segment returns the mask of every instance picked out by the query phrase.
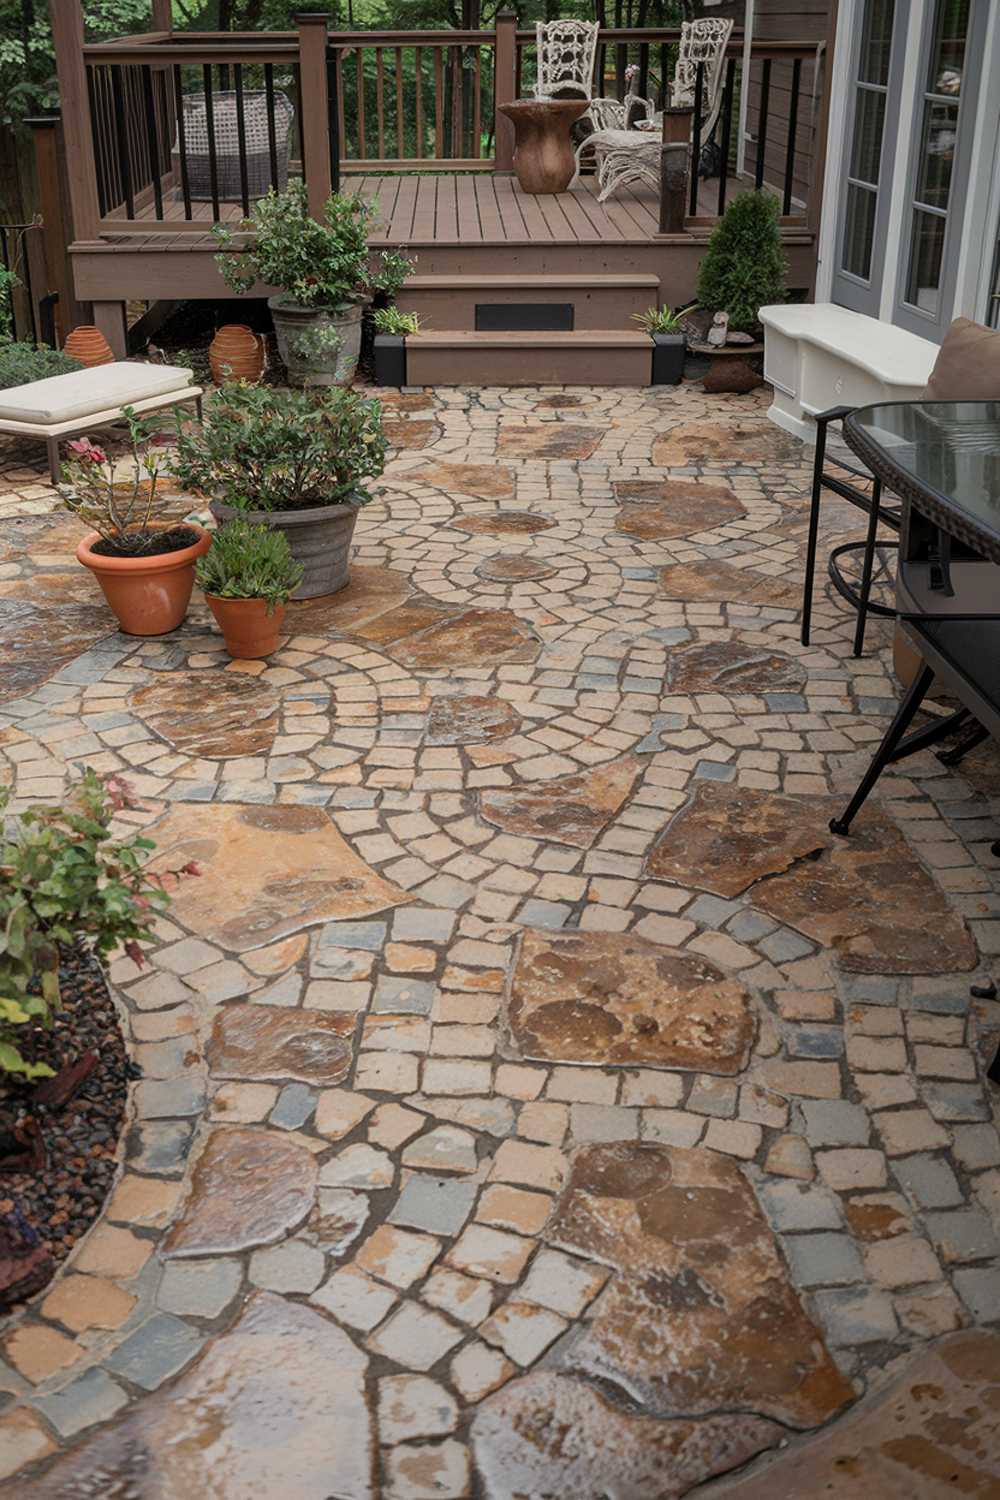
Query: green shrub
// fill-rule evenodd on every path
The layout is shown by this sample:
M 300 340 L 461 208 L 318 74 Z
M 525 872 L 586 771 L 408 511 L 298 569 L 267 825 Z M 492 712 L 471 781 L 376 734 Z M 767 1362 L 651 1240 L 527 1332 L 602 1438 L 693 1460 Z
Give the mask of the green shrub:
M 420 321 L 418 315 L 412 312 L 403 312 L 394 307 L 375 309 L 372 315 L 374 328 L 377 334 L 399 335 L 414 334 L 420 331 Z
M 242 510 L 284 511 L 338 503 L 365 504 L 371 499 L 362 482 L 382 474 L 387 446 L 382 432 L 380 403 L 345 387 L 302 392 L 236 383 L 225 384 L 206 405 L 205 425 L 184 430 L 179 419 L 174 472 L 185 486 Z
M 699 270 L 697 292 L 700 305 L 712 312 L 728 312 L 730 330 L 754 333 L 759 327 L 759 311 L 762 306 L 785 301 L 787 265 L 780 240 L 778 201 L 770 194 L 761 191 L 743 193 L 732 201 L 711 237 Z
M 0 791 L 0 1072 L 33 1078 L 50 1075 L 52 1069 L 32 1059 L 32 1037 L 41 1029 L 50 1029 L 61 1002 L 59 979 L 60 947 L 78 945 L 100 957 L 120 947 L 141 968 L 144 959 L 139 944 L 152 939 L 151 921 L 170 904 L 168 891 L 183 875 L 200 873 L 194 863 L 164 874 L 149 874 L 142 868 L 154 843 L 138 834 L 119 841 L 111 835 L 114 813 L 134 806 L 127 784 L 114 777 L 102 778 L 88 767 L 60 806 L 32 806 L 19 815 L 12 830 L 3 831 L 3 814 L 11 793 Z
M 414 268 L 414 262 L 404 252 L 395 249 L 381 252 L 378 266 L 370 278 L 371 291 L 391 299 L 397 295 Z
M 196 566 L 197 581 L 206 594 L 227 599 L 264 599 L 267 603 L 267 613 L 272 614 L 276 605 L 285 603 L 302 579 L 303 567 L 293 560 L 285 533 L 262 524 L 254 525 L 241 518 L 235 518 L 222 525 L 214 534 L 209 552 L 199 559 Z
M 35 346 L 31 342 L 0 341 L 0 390 L 11 388 L 52 376 L 67 373 L 81 369 L 82 365 L 70 356 L 44 345 Z

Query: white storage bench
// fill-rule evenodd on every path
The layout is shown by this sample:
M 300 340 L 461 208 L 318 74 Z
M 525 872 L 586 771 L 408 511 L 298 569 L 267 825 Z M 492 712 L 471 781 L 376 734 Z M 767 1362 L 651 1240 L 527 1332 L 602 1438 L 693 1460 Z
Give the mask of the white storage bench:
M 58 483 L 60 475 L 59 440 L 86 433 L 120 420 L 124 406 L 132 406 L 138 415 L 194 400 L 200 417 L 202 388 L 193 384 L 193 372 L 185 367 L 119 362 L 62 374 L 0 391 L 0 433 L 44 440 L 47 446 L 52 482 Z
M 939 346 L 899 327 L 830 303 L 766 305 L 758 314 L 765 331 L 764 377 L 773 387 L 775 397 L 767 415 L 780 427 L 809 444 L 815 442 L 814 414 L 839 405 L 855 406 L 918 399 L 929 379 Z

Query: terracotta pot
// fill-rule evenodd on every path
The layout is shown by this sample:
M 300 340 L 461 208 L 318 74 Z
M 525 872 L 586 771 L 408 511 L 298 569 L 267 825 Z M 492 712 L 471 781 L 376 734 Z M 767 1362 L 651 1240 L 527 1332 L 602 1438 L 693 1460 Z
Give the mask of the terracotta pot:
M 139 636 L 163 635 L 177 628 L 185 617 L 193 588 L 195 563 L 210 547 L 211 535 L 196 523 L 184 522 L 184 526 L 198 533 L 198 542 L 180 550 L 155 556 L 138 558 L 120 558 L 93 553 L 93 545 L 100 540 L 98 532 L 89 532 L 77 546 L 76 558 L 93 572 L 124 634 Z M 178 522 L 155 529 L 170 530 Z
M 283 604 L 276 605 L 272 613 L 268 613 L 266 600 L 252 598 L 242 599 L 213 596 L 206 593 L 205 598 L 224 636 L 227 650 L 234 659 L 247 660 L 263 658 L 277 650 L 280 643 L 285 609 Z
M 254 383 L 260 380 L 264 367 L 264 351 L 263 340 L 245 325 L 227 325 L 218 330 L 208 350 L 212 378 L 216 384 L 222 384 L 229 380 L 243 380 Z
M 63 352 L 89 368 L 115 362 L 115 357 L 110 346 L 99 329 L 91 325 L 81 325 L 70 332 L 63 345 Z

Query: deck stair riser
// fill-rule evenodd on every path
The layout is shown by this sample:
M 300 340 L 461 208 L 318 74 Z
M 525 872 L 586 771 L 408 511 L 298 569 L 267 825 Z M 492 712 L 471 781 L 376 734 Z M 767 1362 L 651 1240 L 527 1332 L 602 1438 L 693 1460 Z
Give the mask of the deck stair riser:
M 430 331 L 407 338 L 407 383 L 422 386 L 440 385 L 509 386 L 542 384 L 648 386 L 651 380 L 652 350 L 651 340 L 640 332 L 612 330 L 502 334 L 455 331 Z
M 521 317 L 520 328 L 545 326 L 531 323 L 530 308 L 572 307 L 573 330 L 628 329 L 633 315 L 659 303 L 659 278 L 653 274 L 498 274 L 477 275 L 416 275 L 410 278 L 397 299 L 400 309 L 415 312 L 429 329 L 473 330 L 477 327 L 476 308 L 510 308 L 510 317 Z

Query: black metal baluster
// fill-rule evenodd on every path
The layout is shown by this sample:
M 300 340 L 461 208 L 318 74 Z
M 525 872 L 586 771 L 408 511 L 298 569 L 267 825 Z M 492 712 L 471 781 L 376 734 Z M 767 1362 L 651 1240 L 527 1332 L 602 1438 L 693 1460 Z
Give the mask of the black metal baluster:
M 272 63 L 266 63 L 264 69 L 270 174 L 271 184 L 276 192 L 279 188 L 275 111 L 274 68 Z
M 302 126 L 303 118 L 301 68 L 296 62 L 293 66 L 295 107 L 298 132 L 299 155 L 301 178 L 302 182 L 306 183 L 306 168 L 302 132 Z M 360 148 L 362 156 L 364 151 L 363 142 Z
M 334 194 L 340 192 L 340 151 L 338 77 L 334 50 L 328 46 L 327 53 L 328 123 L 328 130 L 330 157 L 331 190 Z
M 126 123 L 126 113 L 121 68 L 113 65 L 110 69 L 111 77 L 114 120 L 117 148 L 118 170 L 128 218 L 135 219 L 135 213 L 132 174 Z
M 732 57 L 728 60 L 722 110 L 722 138 L 720 148 L 720 174 L 717 212 L 720 217 L 724 214 L 729 171 L 729 160 L 735 80 L 736 59 Z M 742 79 L 744 87 L 747 79 Z
M 690 172 L 690 185 L 689 212 L 692 217 L 697 215 L 698 206 L 699 173 L 701 149 L 702 109 L 704 70 L 704 63 L 698 62 L 696 70 L 696 83 L 692 138 L 692 152 Z
M 793 62 L 793 69 L 788 124 L 788 136 L 782 213 L 789 216 L 791 210 L 796 142 L 796 135 L 801 69 L 801 58 L 796 58 Z
M 178 63 L 173 65 L 175 102 L 177 125 L 180 173 L 186 221 L 191 221 L 193 217 L 187 159 L 187 150 L 184 117 L 184 100 L 181 67 Z
M 766 136 L 768 120 L 771 59 L 766 57 L 762 65 L 761 98 L 759 116 L 757 155 L 755 177 L 755 188 L 759 190 L 763 186 L 765 159 Z
M 26 228 L 22 235 L 21 242 L 23 249 L 22 261 L 23 265 L 23 280 L 25 297 L 27 301 L 31 324 L 32 342 L 38 343 L 38 330 L 36 312 L 31 274 L 31 265 L 30 244 L 27 236 L 30 230 Z
M 246 146 L 244 93 L 243 88 L 243 64 L 235 64 L 233 69 L 235 90 L 236 114 L 241 195 L 244 216 L 249 217 L 250 210 L 249 195 L 249 185 Z
M 639 50 L 639 69 L 637 94 L 644 99 L 648 98 L 649 84 L 649 46 L 648 42 L 641 42 Z
M 161 222 L 164 218 L 160 166 L 160 150 L 151 67 L 143 64 L 141 72 L 144 106 L 149 155 L 149 162 L 157 219 Z
M 203 69 L 203 82 L 206 110 L 206 128 L 208 141 L 210 184 L 214 219 L 218 221 L 220 217 L 218 171 L 215 134 L 214 109 L 211 70 L 212 64 L 204 64 Z

